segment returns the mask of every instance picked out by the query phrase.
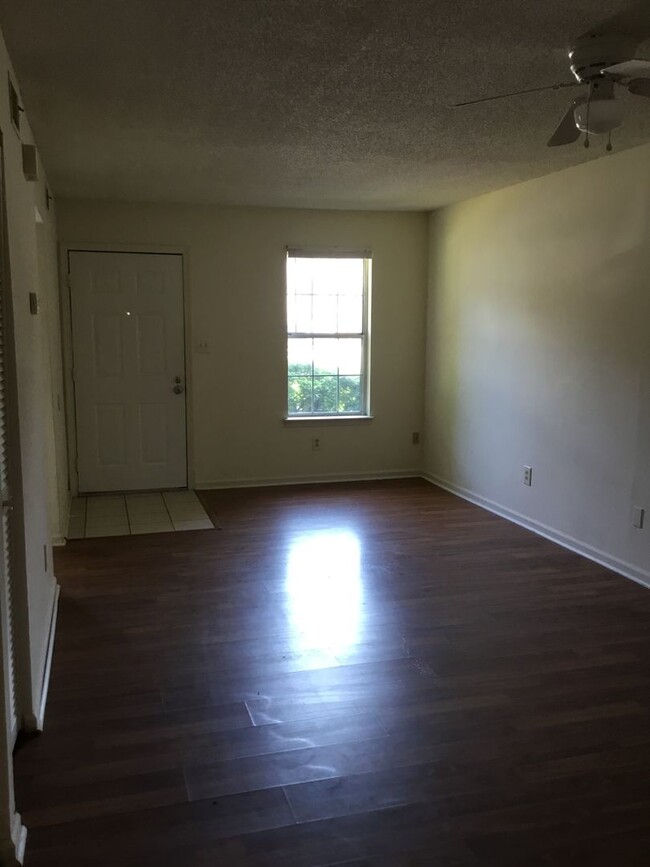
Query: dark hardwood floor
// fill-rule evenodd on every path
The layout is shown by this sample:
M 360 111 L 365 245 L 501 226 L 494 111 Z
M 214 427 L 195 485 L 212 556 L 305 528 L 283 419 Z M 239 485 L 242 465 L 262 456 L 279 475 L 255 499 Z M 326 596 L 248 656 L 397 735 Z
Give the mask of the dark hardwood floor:
M 62 593 L 45 733 L 23 745 L 16 755 L 17 799 L 29 832 L 26 867 L 136 867 L 263 867 L 372 867 L 632 865 L 650 864 L 650 593 L 627 580 L 419 480 L 212 492 L 202 496 L 223 530 L 73 541 L 57 552 L 56 569 Z

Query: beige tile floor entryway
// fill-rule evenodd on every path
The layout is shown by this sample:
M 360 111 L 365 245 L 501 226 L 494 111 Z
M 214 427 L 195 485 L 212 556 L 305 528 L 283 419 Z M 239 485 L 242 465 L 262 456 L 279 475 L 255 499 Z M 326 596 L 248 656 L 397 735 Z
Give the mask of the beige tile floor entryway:
M 74 498 L 72 502 L 67 538 L 71 539 L 170 532 L 183 530 L 214 529 L 214 525 L 194 491 L 172 491 L 159 493 L 143 493 L 91 496 Z

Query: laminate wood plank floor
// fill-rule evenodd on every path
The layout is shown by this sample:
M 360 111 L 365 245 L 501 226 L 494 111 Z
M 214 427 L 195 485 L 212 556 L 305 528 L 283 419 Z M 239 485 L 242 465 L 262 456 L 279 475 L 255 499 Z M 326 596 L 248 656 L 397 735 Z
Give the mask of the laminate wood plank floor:
M 29 830 L 26 867 L 172 867 L 344 867 L 638 865 L 650 864 L 650 595 L 646 589 L 420 480 L 203 492 L 202 500 L 223 531 L 76 540 L 56 552 L 56 571 L 62 590 L 45 733 L 20 745 L 15 757 L 18 807 Z

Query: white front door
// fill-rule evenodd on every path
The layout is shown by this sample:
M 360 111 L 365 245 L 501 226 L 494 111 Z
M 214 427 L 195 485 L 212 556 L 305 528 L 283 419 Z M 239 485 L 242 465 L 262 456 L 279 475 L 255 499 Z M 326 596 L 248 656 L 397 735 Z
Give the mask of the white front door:
M 136 490 L 186 487 L 187 481 L 184 327 L 182 260 L 181 255 L 99 252 L 69 252 L 69 265 L 73 346 L 73 371 L 76 417 L 79 492 Z

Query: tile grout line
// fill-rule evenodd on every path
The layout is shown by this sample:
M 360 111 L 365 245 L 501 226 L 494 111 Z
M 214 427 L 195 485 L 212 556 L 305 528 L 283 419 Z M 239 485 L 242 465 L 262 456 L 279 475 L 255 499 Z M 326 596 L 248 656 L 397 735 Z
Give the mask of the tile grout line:
M 129 531 L 128 536 L 133 535 L 128 507 L 127 497 L 125 493 L 122 495 L 124 502 L 124 506 L 126 514 Z
M 169 518 L 170 522 L 172 526 L 172 532 L 176 532 L 175 524 L 170 512 L 166 501 L 163 492 L 161 492 L 160 495 L 165 509 Z

